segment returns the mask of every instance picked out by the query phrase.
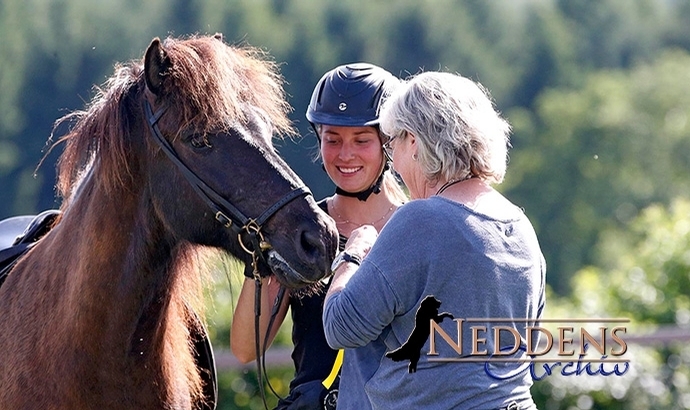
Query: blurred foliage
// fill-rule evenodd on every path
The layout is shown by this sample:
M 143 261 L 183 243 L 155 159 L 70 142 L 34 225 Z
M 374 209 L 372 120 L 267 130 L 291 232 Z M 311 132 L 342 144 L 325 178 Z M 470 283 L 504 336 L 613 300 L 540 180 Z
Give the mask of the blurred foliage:
M 571 298 L 580 306 L 584 306 L 587 299 L 582 300 L 591 288 L 607 289 L 598 305 L 610 312 L 618 312 L 623 316 L 634 317 L 637 322 L 645 324 L 670 324 L 690 329 L 690 201 L 679 197 L 668 207 L 656 204 L 647 208 L 624 229 L 607 230 L 602 236 L 598 247 L 601 261 L 599 266 L 583 269 L 574 278 L 574 288 L 584 291 Z
M 141 58 L 152 37 L 222 32 L 227 42 L 262 47 L 280 64 L 294 112 L 292 117 L 304 138 L 275 142 L 284 157 L 319 198 L 332 193 L 333 185 L 310 157 L 317 144 L 303 116 L 313 87 L 324 71 L 343 63 L 363 60 L 378 64 L 403 77 L 424 70 L 454 70 L 485 84 L 514 128 L 507 182 L 498 188 L 522 208 L 534 223 L 548 264 L 547 280 L 553 291 L 549 308 L 567 304 L 566 312 L 625 314 L 642 323 L 685 323 L 688 319 L 687 241 L 651 241 L 646 232 L 680 236 L 679 232 L 641 225 L 671 223 L 664 209 L 682 209 L 682 202 L 673 202 L 690 190 L 690 55 L 690 2 L 673 0 L 470 0 L 461 2 L 450 0 L 348 0 L 174 0 L 168 1 L 0 0 L 0 161 L 0 218 L 37 212 L 60 205 L 54 191 L 54 165 L 61 149 L 48 154 L 41 168 L 36 171 L 56 119 L 89 103 L 94 88 L 111 75 L 115 62 Z M 543 408 L 690 408 L 682 374 L 672 370 L 675 362 L 687 363 L 688 351 L 660 348 L 639 353 L 651 377 L 624 387 L 610 384 L 595 391 L 540 381 L 534 389 L 549 397 Z M 209 320 L 215 345 L 226 346 L 237 284 L 228 283 L 225 272 L 235 269 L 224 260 L 215 272 Z M 222 376 L 229 395 L 249 397 L 245 408 L 257 408 L 250 371 Z M 276 345 L 289 344 L 289 322 L 277 340 Z M 290 369 L 275 369 L 277 380 L 290 381 Z M 670 393 L 649 380 L 667 381 L 677 389 Z M 591 301 L 576 300 L 593 289 Z M 664 406 L 664 400 L 677 400 L 677 405 Z M 237 408 L 241 403 L 235 401 L 224 408 Z M 614 289 L 607 294 L 600 287 Z
M 535 225 L 547 260 L 549 282 L 560 294 L 566 288 L 568 277 L 586 263 L 593 263 L 598 247 L 594 245 L 602 231 L 613 226 L 623 227 L 644 207 L 654 202 L 669 203 L 677 196 L 690 191 L 690 56 L 686 51 L 670 50 L 663 53 L 652 63 L 638 64 L 628 70 L 600 70 L 585 76 L 580 88 L 564 87 L 546 89 L 537 99 L 534 111 L 528 112 L 521 108 L 508 113 L 514 124 L 515 134 L 510 166 L 503 189 L 515 202 L 523 206 Z
M 252 366 L 244 369 L 228 371 L 219 375 L 219 402 L 217 408 L 219 410 L 229 410 L 242 409 L 261 410 L 265 409 L 263 401 L 259 392 L 256 371 Z M 294 374 L 294 369 L 290 367 L 282 368 L 271 368 L 268 372 L 269 381 L 276 393 L 282 397 L 286 396 L 288 392 L 288 385 Z M 277 398 L 271 391 L 267 385 L 265 391 L 266 402 L 270 410 L 277 405 Z
M 613 203 L 630 215 L 653 200 L 669 201 L 673 191 L 642 193 L 650 178 L 630 192 L 639 171 L 619 174 L 623 184 L 610 183 L 618 193 L 607 201 L 581 179 L 582 167 L 589 169 L 586 179 L 607 177 L 597 173 L 585 144 L 601 140 L 611 152 L 596 151 L 610 171 L 650 146 L 644 142 L 663 137 L 655 127 L 667 118 L 682 132 L 686 107 L 679 96 L 684 81 L 672 82 L 687 75 L 684 53 L 688 51 L 690 8 L 685 2 L 644 0 L 567 1 L 549 0 L 484 1 L 400 0 L 396 2 L 355 0 L 349 2 L 298 0 L 186 0 L 139 2 L 123 0 L 104 2 L 81 0 L 0 0 L 0 126 L 0 218 L 37 212 L 60 205 L 54 191 L 54 165 L 60 150 L 49 153 L 41 169 L 37 170 L 55 119 L 89 103 L 93 86 L 105 82 L 115 62 L 140 58 L 151 38 L 159 36 L 222 32 L 229 43 L 254 45 L 266 49 L 281 66 L 294 110 L 292 117 L 304 138 L 276 142 L 283 155 L 319 198 L 332 193 L 333 185 L 310 157 L 317 145 L 303 117 L 313 86 L 324 71 L 344 62 L 364 60 L 379 64 L 403 77 L 424 70 L 454 70 L 485 84 L 516 129 L 507 184 L 501 189 L 527 211 L 536 225 L 550 269 L 549 282 L 559 294 L 568 294 L 567 277 L 592 260 L 592 247 L 600 228 L 611 223 Z M 658 172 L 672 171 L 673 183 L 687 181 L 687 163 L 672 163 Z M 637 121 L 623 123 L 617 114 L 634 115 Z M 654 77 L 656 69 L 666 71 L 664 83 Z M 637 87 L 633 92 L 625 89 L 627 80 Z M 657 87 L 663 87 L 654 98 L 646 98 Z M 665 52 L 673 47 L 686 51 Z M 596 194 L 602 201 L 589 201 Z M 627 72 L 637 70 L 636 79 Z
M 668 207 L 656 204 L 646 208 L 624 228 L 609 228 L 601 237 L 597 246 L 600 251 L 597 257 L 598 265 L 582 268 L 572 279 L 572 295 L 566 299 L 550 293 L 547 298 L 547 317 L 554 318 L 582 317 L 599 318 L 612 317 L 631 318 L 626 335 L 638 335 L 652 332 L 658 325 L 672 325 L 682 329 L 690 329 L 690 216 L 690 200 L 678 197 Z M 535 383 L 532 390 L 541 410 L 570 409 L 690 409 L 690 345 L 680 342 L 660 343 L 645 347 L 628 344 L 628 351 L 625 356 L 631 359 L 630 370 L 623 376 L 575 377 L 551 376 Z

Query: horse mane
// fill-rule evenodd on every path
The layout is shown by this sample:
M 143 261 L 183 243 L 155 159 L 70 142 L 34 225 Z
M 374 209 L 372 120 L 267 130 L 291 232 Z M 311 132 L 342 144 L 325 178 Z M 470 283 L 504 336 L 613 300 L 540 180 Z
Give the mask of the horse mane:
M 144 72 L 144 59 L 117 64 L 113 75 L 100 86 L 94 87 L 95 96 L 85 109 L 69 113 L 56 121 L 53 133 L 64 123 L 70 128 L 51 148 L 64 142 L 64 150 L 58 161 L 57 190 L 63 199 L 62 210 L 67 211 L 80 195 L 81 187 L 96 183 L 112 198 L 117 198 L 121 192 L 133 191 L 140 182 L 135 180 L 140 173 L 131 157 L 143 147 L 157 149 L 142 132 L 144 123 L 143 102 L 147 98 L 155 108 L 166 107 L 166 113 L 158 123 L 169 138 L 178 138 L 193 125 L 193 131 L 203 133 L 227 130 L 238 123 L 244 123 L 247 106 L 255 107 L 272 127 L 274 135 L 294 135 L 295 131 L 288 117 L 291 108 L 286 101 L 282 78 L 275 63 L 262 50 L 248 46 L 227 46 L 220 38 L 194 35 L 185 39 L 165 38 L 163 47 L 171 63 L 157 96 L 147 89 Z M 191 308 L 203 320 L 203 294 L 209 258 L 218 251 L 183 242 L 172 251 L 176 253 L 169 273 L 175 278 L 171 281 L 169 315 L 165 326 L 174 327 L 162 349 L 173 350 L 163 357 L 176 359 L 164 365 L 164 373 L 175 374 L 175 369 L 184 369 L 186 382 L 194 396 L 201 396 L 201 383 L 188 345 L 189 327 L 195 321 L 188 315 Z M 67 218 L 67 213 L 63 211 L 62 223 L 78 230 L 79 218 Z
M 291 112 L 283 87 L 284 79 L 279 73 L 277 65 L 263 50 L 249 46 L 227 46 L 219 35 L 213 36 L 194 35 L 187 38 L 165 38 L 163 44 L 172 66 L 166 75 L 161 93 L 157 97 L 173 112 L 161 119 L 162 128 L 173 121 L 177 124 L 178 136 L 194 123 L 194 132 L 206 133 L 213 131 L 227 130 L 235 121 L 246 122 L 244 109 L 247 104 L 258 108 L 272 126 L 274 136 L 295 135 L 295 130 L 287 115 Z M 85 110 L 74 111 L 56 121 L 53 132 L 64 123 L 73 125 L 67 134 L 58 139 L 55 145 L 65 142 L 65 149 L 58 162 L 58 192 L 62 198 L 68 199 L 84 172 L 94 160 L 98 162 L 100 172 L 99 179 L 108 191 L 127 187 L 132 174 L 127 159 L 134 119 L 141 118 L 141 93 L 147 93 L 143 72 L 145 63 L 142 59 L 115 65 L 115 73 L 100 87 L 95 87 L 95 96 Z

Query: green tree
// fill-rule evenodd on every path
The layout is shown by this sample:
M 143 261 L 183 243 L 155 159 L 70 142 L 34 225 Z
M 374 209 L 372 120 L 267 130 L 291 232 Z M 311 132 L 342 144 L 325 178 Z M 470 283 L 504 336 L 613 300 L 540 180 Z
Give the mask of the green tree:
M 547 91 L 539 97 L 534 114 L 519 110 L 507 113 L 515 127 L 514 145 L 505 190 L 533 218 L 549 267 L 549 281 L 560 294 L 566 292 L 568 278 L 582 266 L 594 261 L 594 244 L 601 230 L 627 223 L 642 208 L 654 202 L 668 203 L 674 198 L 690 189 L 690 77 L 690 55 L 681 51 L 669 51 L 652 64 L 639 65 L 629 72 L 618 70 L 597 72 L 590 75 L 581 89 L 558 88 Z
M 18 214 L 34 213 L 56 205 L 53 187 L 55 178 L 54 167 L 56 155 L 50 156 L 38 173 L 33 175 L 44 152 L 54 121 L 68 111 L 79 109 L 89 100 L 93 85 L 101 84 L 112 72 L 113 62 L 138 58 L 154 35 L 163 31 L 163 21 L 167 16 L 158 10 L 166 11 L 165 2 L 158 0 L 144 3 L 116 2 L 95 2 L 76 0 L 58 2 L 47 0 L 1 0 L 0 5 L 0 35 L 4 40 L 0 46 L 0 194 L 0 218 Z M 118 24 L 113 22 L 113 16 L 119 16 Z
M 567 25 L 571 27 L 570 34 L 578 40 L 573 42 L 580 66 L 586 68 L 631 68 L 640 62 L 653 60 L 663 46 L 666 37 L 661 34 L 665 27 L 673 28 L 687 26 L 682 19 L 677 19 L 676 11 L 683 7 L 679 2 L 676 6 L 671 2 L 662 2 L 654 0 L 639 0 L 631 2 L 626 0 L 606 0 L 593 2 L 585 0 L 556 0 L 557 7 L 565 18 Z
M 652 331 L 656 325 L 671 325 L 686 329 L 690 327 L 690 216 L 690 199 L 677 197 L 670 206 L 652 205 L 645 209 L 623 228 L 611 228 L 601 235 L 597 245 L 599 252 L 596 265 L 580 269 L 572 279 L 572 297 L 567 299 L 550 296 L 546 315 L 553 318 L 576 317 L 626 317 L 632 319 L 629 335 Z M 576 377 L 554 376 L 535 383 L 533 391 L 541 402 L 540 409 L 565 409 L 585 402 L 592 409 L 684 409 L 690 407 L 690 349 L 687 343 L 676 342 L 650 347 L 629 345 L 630 370 L 622 376 L 590 376 Z
M 490 89 L 504 112 L 515 106 L 532 111 L 533 103 L 545 88 L 567 85 L 578 87 L 585 74 L 600 67 L 613 67 L 639 61 L 651 61 L 667 43 L 686 47 L 688 6 L 674 2 L 605 0 L 594 5 L 587 2 L 533 1 L 506 2 L 502 0 L 457 2 L 448 0 L 353 1 L 271 0 L 152 1 L 144 3 L 127 1 L 93 2 L 85 0 L 0 0 L 0 33 L 4 40 L 0 47 L 0 189 L 5 200 L 0 202 L 0 217 L 33 212 L 55 206 L 53 189 L 55 156 L 50 157 L 34 179 L 33 174 L 54 121 L 65 112 L 81 108 L 90 96 L 92 85 L 101 83 L 112 71 L 113 62 L 139 57 L 153 36 L 222 32 L 228 42 L 244 42 L 264 48 L 282 64 L 296 123 L 304 136 L 310 132 L 303 114 L 313 86 L 323 72 L 345 61 L 367 60 L 384 66 L 400 76 L 433 69 L 455 70 L 480 81 Z M 317 147 L 313 138 L 287 142 L 278 147 L 319 198 L 331 192 L 332 186 L 317 164 L 311 164 L 308 151 Z

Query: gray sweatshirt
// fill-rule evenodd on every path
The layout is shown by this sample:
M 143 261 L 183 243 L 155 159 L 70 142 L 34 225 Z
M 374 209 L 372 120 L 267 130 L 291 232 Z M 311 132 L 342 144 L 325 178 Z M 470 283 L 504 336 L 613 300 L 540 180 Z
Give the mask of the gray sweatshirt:
M 481 357 L 472 354 L 473 338 L 470 326 L 485 326 L 487 331 L 476 334 L 486 340 L 477 346 L 490 354 L 496 349 L 509 349 L 512 345 L 511 332 L 504 330 L 500 333 L 500 346 L 496 347 L 492 329 L 496 326 L 510 327 L 520 335 L 518 356 L 523 354 L 527 336 L 526 327 L 535 325 L 542 314 L 545 302 L 545 264 L 533 227 L 522 211 L 514 206 L 492 217 L 475 212 L 464 205 L 436 196 L 427 199 L 412 201 L 400 207 L 381 232 L 374 246 L 344 290 L 331 296 L 324 307 L 323 316 L 326 339 L 332 348 L 346 348 L 341 377 L 338 409 L 391 409 L 404 408 L 427 409 L 499 409 L 514 401 L 523 409 L 535 407 L 529 392 L 533 380 L 525 363 L 504 363 L 457 360 Z M 453 343 L 444 340 L 438 331 L 431 332 L 430 321 L 419 324 L 421 333 L 436 334 L 434 346 L 430 346 L 430 337 L 423 343 L 415 373 L 408 373 L 410 361 L 395 361 L 384 354 L 403 346 L 415 327 L 415 317 L 422 300 L 431 295 L 441 302 L 438 312 L 449 312 L 454 318 L 444 317 L 438 324 Z M 496 322 L 495 318 L 514 319 Z M 458 322 L 463 331 L 458 337 Z M 465 319 L 487 319 L 469 322 Z

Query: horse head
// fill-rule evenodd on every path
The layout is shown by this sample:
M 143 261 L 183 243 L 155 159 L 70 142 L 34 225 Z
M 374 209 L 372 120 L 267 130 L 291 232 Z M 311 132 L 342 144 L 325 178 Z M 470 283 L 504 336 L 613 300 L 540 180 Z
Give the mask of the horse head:
M 189 39 L 184 42 L 152 40 L 144 59 L 145 97 L 141 108 L 149 125 L 148 150 L 151 154 L 148 186 L 151 205 L 160 219 L 173 235 L 190 242 L 224 249 L 253 268 L 246 276 L 274 274 L 286 287 L 297 288 L 316 282 L 329 273 L 329 265 L 337 248 L 337 231 L 331 218 L 320 210 L 301 180 L 279 155 L 272 143 L 273 134 L 290 134 L 292 130 L 287 114 L 289 107 L 285 101 L 281 81 L 272 64 L 257 58 L 256 50 L 231 48 L 217 38 Z

